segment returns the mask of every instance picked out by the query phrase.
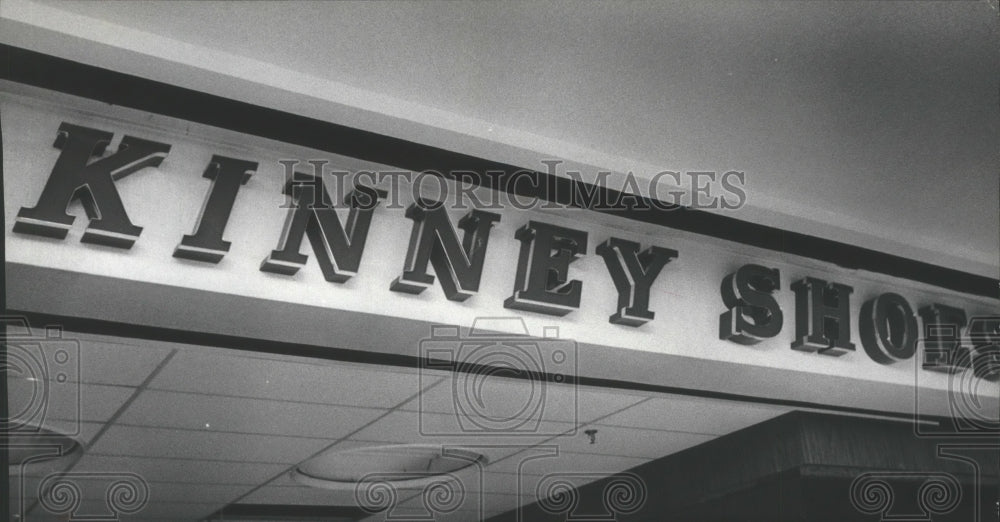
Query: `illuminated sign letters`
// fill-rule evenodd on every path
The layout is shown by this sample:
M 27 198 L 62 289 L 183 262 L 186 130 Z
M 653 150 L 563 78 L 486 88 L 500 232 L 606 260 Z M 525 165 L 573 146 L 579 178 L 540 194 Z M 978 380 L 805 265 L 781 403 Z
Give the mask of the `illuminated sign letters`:
M 457 233 L 448 216 L 443 203 L 419 200 L 407 209 L 406 216 L 414 221 L 403 273 L 391 283 L 390 290 L 418 295 L 433 284 L 435 278 L 427 273 L 428 261 L 432 264 L 447 298 L 456 301 L 463 301 L 478 293 L 491 227 L 501 219 L 498 214 L 477 210 L 473 210 L 459 221 L 459 226 L 465 233 L 460 244 Z
M 677 251 L 660 247 L 652 246 L 640 252 L 639 243 L 612 237 L 597 247 L 596 253 L 603 258 L 612 278 L 619 295 L 616 313 L 609 318 L 610 323 L 632 326 L 639 326 L 654 319 L 655 314 L 649 308 L 650 288 L 665 265 L 678 256 Z
M 824 355 L 839 356 L 855 350 L 855 345 L 850 341 L 851 335 L 850 310 L 849 296 L 854 291 L 851 287 L 836 283 L 831 283 L 808 276 L 803 280 L 793 283 L 791 287 L 795 293 L 796 313 L 796 341 L 791 345 L 794 350 L 819 353 Z
M 807 276 L 789 284 L 794 296 L 794 335 L 788 348 L 809 354 L 841 356 L 855 352 L 851 329 L 854 325 L 866 355 L 879 364 L 891 364 L 917 357 L 923 370 L 954 373 L 972 368 L 975 376 L 992 380 L 1000 379 L 1000 318 L 967 317 L 964 309 L 933 303 L 914 310 L 903 296 L 888 291 L 865 301 L 852 325 L 851 286 Z M 80 241 L 130 249 L 143 229 L 131 222 L 114 181 L 144 168 L 161 166 L 172 146 L 126 135 L 112 154 L 106 152 L 114 137 L 112 133 L 62 122 L 54 146 L 61 151 L 34 207 L 20 208 L 12 230 L 17 233 L 65 239 L 75 218 L 67 212 L 70 204 L 79 200 L 90 220 Z M 344 198 L 345 209 L 338 211 L 321 177 L 293 172 L 282 190 L 290 202 L 277 246 L 261 262 L 259 270 L 293 277 L 307 263 L 307 256 L 299 251 L 307 237 L 326 282 L 344 283 L 359 272 L 374 214 L 388 192 L 359 183 Z M 492 228 L 501 220 L 500 214 L 473 209 L 453 224 L 444 203 L 417 197 L 404 215 L 413 222 L 401 274 L 389 284 L 390 291 L 418 295 L 439 282 L 446 299 L 463 302 L 479 292 Z M 574 262 L 588 254 L 588 232 L 532 220 L 515 231 L 514 238 L 520 243 L 512 293 L 502 304 L 509 309 L 559 316 L 579 310 L 585 284 L 570 273 Z M 777 296 L 782 287 L 779 270 L 756 264 L 746 264 L 722 278 L 718 338 L 750 347 L 778 337 L 784 325 L 784 315 Z M 656 318 L 649 305 L 654 286 L 665 266 L 679 257 L 677 250 L 611 237 L 597 244 L 594 253 L 601 257 L 618 294 L 609 323 L 626 327 L 640 327 Z M 223 236 L 242 186 L 246 185 L 259 166 L 253 161 L 214 155 L 201 175 L 211 182 L 192 233 L 182 236 L 173 253 L 176 258 L 219 264 L 232 246 Z M 347 215 L 343 223 L 337 212 Z
M 992 317 L 967 320 L 965 310 L 935 303 L 920 309 L 925 329 L 921 337 L 913 309 L 903 296 L 889 292 L 868 300 L 862 305 L 858 319 L 859 336 L 866 353 L 875 362 L 889 364 L 913 358 L 918 351 L 918 338 L 923 338 L 922 369 L 953 373 L 972 367 L 976 376 L 991 380 L 1000 379 L 1000 318 Z M 781 287 L 778 270 L 748 263 L 725 277 L 721 287 L 722 301 L 729 309 L 720 315 L 719 338 L 741 344 L 753 345 L 778 334 L 782 326 L 782 312 L 773 294 Z M 854 351 L 854 344 L 850 341 L 851 325 L 849 297 L 854 289 L 845 285 L 807 277 L 790 285 L 795 294 L 795 338 L 790 347 L 798 351 L 840 356 Z M 962 345 L 963 329 L 972 341 L 972 347 Z
M 587 249 L 587 233 L 581 231 L 535 221 L 531 221 L 516 232 L 515 238 L 521 242 L 513 295 L 503 302 L 506 308 L 529 311 L 559 316 L 565 315 L 579 307 L 582 288 L 582 281 L 569 279 L 569 265 L 584 254 Z
M 239 188 L 247 183 L 257 168 L 258 163 L 215 155 L 202 176 L 212 181 L 211 187 L 204 205 L 194 234 L 184 236 L 174 252 L 175 257 L 218 263 L 229 250 L 231 244 L 222 237 L 234 205 Z
M 867 354 L 874 360 L 883 364 L 909 359 L 915 354 L 918 331 L 916 317 L 907 301 L 896 293 L 885 293 L 864 303 L 860 311 L 859 327 L 862 344 Z
M 721 289 L 723 301 L 728 310 L 720 316 L 720 338 L 746 345 L 751 345 L 775 336 L 780 332 L 783 324 L 783 314 L 776 300 L 772 294 L 780 288 L 779 271 L 758 265 L 746 265 L 724 278 Z
M 356 274 L 359 268 L 373 214 L 380 197 L 386 197 L 386 191 L 360 185 L 345 197 L 351 207 L 346 226 L 341 223 L 334 207 L 328 201 L 329 197 L 321 178 L 299 173 L 295 173 L 285 186 L 285 194 L 290 196 L 293 204 L 289 210 L 278 247 L 265 258 L 259 268 L 263 271 L 293 276 L 306 263 L 308 256 L 299 252 L 303 237 L 307 235 L 325 279 L 331 282 L 343 283 Z
M 116 180 L 149 166 L 159 166 L 172 146 L 125 135 L 114 154 L 101 158 L 113 137 L 112 133 L 66 123 L 61 123 L 54 146 L 62 151 L 53 168 L 35 207 L 20 209 L 14 225 L 14 231 L 64 239 L 76 218 L 67 213 L 67 208 L 72 201 L 79 199 L 91 221 L 80 241 L 128 249 L 132 246 L 143 230 L 130 221 L 115 185 Z

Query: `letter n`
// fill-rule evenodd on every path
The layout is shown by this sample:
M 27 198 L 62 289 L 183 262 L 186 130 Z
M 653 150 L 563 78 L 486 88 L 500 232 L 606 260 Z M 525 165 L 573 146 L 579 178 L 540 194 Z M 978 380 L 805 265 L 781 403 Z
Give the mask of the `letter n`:
M 390 287 L 391 291 L 418 294 L 433 284 L 435 277 L 427 273 L 428 261 L 432 264 L 447 298 L 456 301 L 464 301 L 478 292 L 491 227 L 501 219 L 498 214 L 477 210 L 473 210 L 459 221 L 458 225 L 464 232 L 462 243 L 458 239 L 458 234 L 448 217 L 446 209 L 438 202 L 419 200 L 407 209 L 406 216 L 414 221 L 403 273 L 393 281 Z
M 386 196 L 386 191 L 359 185 L 344 199 L 351 206 L 346 225 L 342 225 L 335 208 L 327 202 L 327 193 L 321 178 L 296 172 L 285 188 L 285 193 L 291 196 L 293 204 L 289 211 L 278 248 L 263 260 L 259 270 L 293 276 L 306 262 L 309 257 L 299 252 L 303 237 L 307 234 L 325 279 L 332 282 L 343 283 L 356 274 L 360 265 L 370 224 L 379 199 Z

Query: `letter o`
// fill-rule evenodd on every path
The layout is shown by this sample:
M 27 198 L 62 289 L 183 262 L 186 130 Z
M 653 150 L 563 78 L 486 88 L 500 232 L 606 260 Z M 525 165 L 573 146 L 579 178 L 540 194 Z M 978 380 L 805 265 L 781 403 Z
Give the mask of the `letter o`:
M 917 330 L 917 321 L 912 309 L 904 297 L 894 293 L 884 293 L 864 303 L 861 309 L 859 320 L 859 331 L 862 343 L 867 354 L 875 361 L 883 365 L 912 358 L 916 352 Z

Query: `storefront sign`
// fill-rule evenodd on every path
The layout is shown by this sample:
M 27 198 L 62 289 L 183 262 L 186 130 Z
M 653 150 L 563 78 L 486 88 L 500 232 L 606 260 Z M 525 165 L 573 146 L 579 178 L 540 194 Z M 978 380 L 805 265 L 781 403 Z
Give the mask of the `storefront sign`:
M 851 329 L 858 328 L 864 351 L 877 363 L 890 364 L 916 356 L 918 339 L 924 339 L 921 364 L 925 370 L 953 372 L 972 367 L 977 376 L 995 380 L 1000 351 L 997 319 L 969 319 L 963 309 L 936 303 L 919 303 L 920 331 L 913 305 L 896 293 L 886 292 L 864 302 L 858 317 L 851 317 L 851 286 L 808 276 L 789 285 L 795 297 L 793 350 L 835 356 L 855 352 Z M 76 219 L 67 212 L 71 202 L 80 201 L 90 221 L 80 241 L 130 250 L 144 230 L 131 221 L 115 182 L 130 174 L 162 164 L 172 145 L 125 135 L 114 154 L 104 155 L 114 136 L 111 132 L 62 122 L 53 145 L 61 151 L 34 206 L 19 209 L 13 232 L 64 239 Z M 295 172 L 283 189 L 290 202 L 278 245 L 261 262 L 260 271 L 291 276 L 305 266 L 308 258 L 299 250 L 307 237 L 326 282 L 345 283 L 362 270 L 369 229 L 386 191 L 359 183 L 344 201 L 349 213 L 345 224 L 338 216 L 322 177 Z M 404 265 L 389 287 L 391 291 L 419 295 L 438 281 L 447 299 L 462 302 L 478 293 L 492 229 L 502 215 L 474 208 L 454 224 L 443 202 L 417 197 L 404 214 L 412 223 Z M 588 232 L 532 219 L 514 233 L 520 245 L 512 292 L 503 304 L 504 308 L 557 316 L 567 315 L 579 309 L 585 282 L 571 277 L 570 265 L 590 252 Z M 785 315 L 774 295 L 782 288 L 779 269 L 748 263 L 722 279 L 721 299 L 727 309 L 719 316 L 719 338 L 743 345 L 755 345 L 780 334 Z M 656 318 L 649 305 L 652 286 L 666 265 L 680 256 L 676 250 L 611 236 L 599 242 L 593 252 L 601 257 L 618 293 L 615 313 L 608 318 L 612 324 L 638 327 Z M 211 182 L 193 233 L 179 238 L 174 257 L 219 264 L 231 247 L 223 237 L 239 193 L 259 167 L 256 162 L 215 154 L 202 175 Z M 967 328 L 972 345 L 962 346 L 961 331 Z

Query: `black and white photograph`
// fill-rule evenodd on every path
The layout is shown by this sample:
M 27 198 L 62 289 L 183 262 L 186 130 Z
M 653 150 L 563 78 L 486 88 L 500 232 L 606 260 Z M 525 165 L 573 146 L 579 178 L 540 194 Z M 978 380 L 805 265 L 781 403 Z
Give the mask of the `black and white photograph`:
M 1000 522 L 1000 5 L 997 0 L 427 0 L 387 1 L 0 0 L 0 260 L 0 522 Z

